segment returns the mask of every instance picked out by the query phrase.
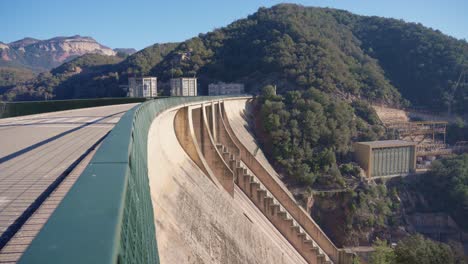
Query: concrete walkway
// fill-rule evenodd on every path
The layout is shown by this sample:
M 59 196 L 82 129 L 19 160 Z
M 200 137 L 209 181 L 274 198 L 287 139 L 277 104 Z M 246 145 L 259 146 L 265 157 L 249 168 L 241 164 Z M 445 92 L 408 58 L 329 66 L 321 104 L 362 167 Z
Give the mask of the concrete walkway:
M 120 105 L 97 107 L 4 119 L 0 119 L 0 263 L 16 261 L 59 203 L 81 172 L 91 157 L 90 149 L 100 141 L 114 126 L 125 112 L 137 104 Z M 68 187 L 63 188 L 59 185 L 53 196 L 46 199 L 51 193 L 52 189 L 65 175 L 74 175 L 72 182 L 66 180 L 62 183 Z M 36 209 L 42 213 L 37 220 L 29 219 Z M 23 238 L 21 243 L 10 243 L 12 238 L 18 236 Z M 18 232 L 22 224 L 29 227 Z M 44 200 L 48 203 L 41 209 L 41 204 Z M 84 158 L 81 164 L 77 161 Z

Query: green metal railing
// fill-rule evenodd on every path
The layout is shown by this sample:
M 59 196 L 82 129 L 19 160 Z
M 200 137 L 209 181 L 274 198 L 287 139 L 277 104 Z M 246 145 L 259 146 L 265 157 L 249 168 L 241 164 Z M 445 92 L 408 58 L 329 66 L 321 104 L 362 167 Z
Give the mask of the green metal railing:
M 19 263 L 49 264 L 100 263 L 159 263 L 153 213 L 149 185 L 147 166 L 147 142 L 149 129 L 154 118 L 165 110 L 183 104 L 218 99 L 223 97 L 173 97 L 148 101 L 133 108 L 126 113 L 106 138 L 82 174 L 62 201 L 20 260 Z

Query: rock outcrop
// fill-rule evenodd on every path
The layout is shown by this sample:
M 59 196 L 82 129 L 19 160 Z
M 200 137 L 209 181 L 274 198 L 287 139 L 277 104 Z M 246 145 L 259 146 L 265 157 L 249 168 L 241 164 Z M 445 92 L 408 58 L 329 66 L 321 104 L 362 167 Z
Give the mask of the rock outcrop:
M 71 37 L 57 37 L 46 40 L 39 40 L 31 38 L 25 38 L 8 44 L 0 43 L 0 66 L 12 66 L 28 68 L 37 71 L 46 71 L 58 66 L 64 62 L 85 54 L 91 53 L 112 56 L 117 55 L 115 51 L 99 43 L 91 37 L 87 37 L 76 35 Z

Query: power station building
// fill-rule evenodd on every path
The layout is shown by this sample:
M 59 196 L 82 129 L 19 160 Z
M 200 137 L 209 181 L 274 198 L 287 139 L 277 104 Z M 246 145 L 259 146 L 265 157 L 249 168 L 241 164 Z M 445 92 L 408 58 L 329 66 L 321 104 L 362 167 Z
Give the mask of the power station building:
M 129 81 L 128 92 L 128 97 L 156 97 L 157 95 L 157 78 L 155 77 L 142 77 L 138 78 L 134 77 L 131 77 L 127 80 Z
M 208 95 L 212 96 L 223 95 L 239 95 L 244 93 L 244 84 L 238 83 L 229 83 L 219 82 L 217 83 L 212 83 L 208 85 Z
M 174 78 L 170 80 L 171 96 L 197 96 L 197 79 L 195 78 Z
M 416 168 L 416 142 L 411 142 L 399 140 L 386 140 L 382 141 L 358 142 L 354 144 L 354 149 L 357 162 L 366 173 L 367 178 L 405 175 L 414 172 Z

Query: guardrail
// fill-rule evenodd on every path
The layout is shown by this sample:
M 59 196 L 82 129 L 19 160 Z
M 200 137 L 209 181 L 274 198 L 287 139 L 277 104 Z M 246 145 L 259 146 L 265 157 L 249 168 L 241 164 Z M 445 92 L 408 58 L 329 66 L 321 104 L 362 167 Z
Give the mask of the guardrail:
M 35 114 L 66 110 L 77 109 L 81 108 L 102 106 L 119 104 L 132 103 L 144 102 L 146 98 L 126 98 L 110 98 L 88 99 L 63 100 L 41 101 L 8 102 L 0 102 L 0 118 L 3 118 Z
M 173 107 L 184 104 L 210 100 L 217 100 L 225 97 L 172 97 L 163 99 L 148 101 L 129 110 L 121 119 L 103 142 L 89 164 L 22 257 L 18 263 L 44 263 L 51 264 L 66 263 L 71 264 L 80 263 L 159 263 L 152 206 L 150 194 L 147 166 L 147 142 L 149 129 L 154 118 L 164 111 Z

